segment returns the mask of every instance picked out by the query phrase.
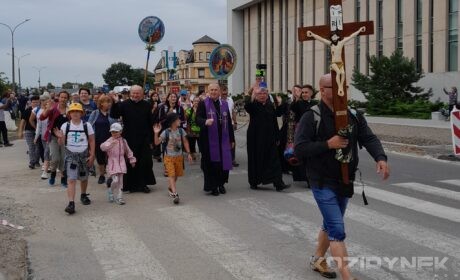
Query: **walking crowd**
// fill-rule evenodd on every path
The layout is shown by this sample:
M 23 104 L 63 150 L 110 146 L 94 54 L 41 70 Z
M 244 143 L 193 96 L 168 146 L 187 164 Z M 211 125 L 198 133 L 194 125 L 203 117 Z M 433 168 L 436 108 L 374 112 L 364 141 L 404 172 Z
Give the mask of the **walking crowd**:
M 107 200 L 121 205 L 126 203 L 124 193 L 140 192 L 149 193 L 156 181 L 153 169 L 153 160 L 164 165 L 164 176 L 168 176 L 168 194 L 174 204 L 179 204 L 178 180 L 184 173 L 185 160 L 191 162 L 199 160 L 203 176 L 203 190 L 211 196 L 218 196 L 226 193 L 230 170 L 240 165 L 235 160 L 236 139 L 234 134 L 238 127 L 234 102 L 228 95 L 227 87 L 212 83 L 205 92 L 190 94 L 187 90 L 161 95 L 151 90 L 146 96 L 142 87 L 135 85 L 128 91 L 91 94 L 90 89 L 82 88 L 76 93 L 70 94 L 65 91 L 32 96 L 21 114 L 18 136 L 28 143 L 29 169 L 42 168 L 41 178 L 53 187 L 59 174 L 61 187 L 67 188 L 68 203 L 64 212 L 75 214 L 76 184 L 80 181 L 80 200 L 83 205 L 91 204 L 88 191 L 88 176 L 98 173 L 97 183 L 107 185 Z M 323 217 L 323 224 L 318 236 L 318 247 L 310 262 L 311 268 L 327 278 L 336 278 L 336 273 L 329 268 L 324 257 L 329 247 L 334 258 L 346 258 L 344 216 L 348 201 L 353 194 L 353 184 L 346 185 L 342 182 L 340 162 L 336 160 L 336 150 L 349 148 L 352 156 L 349 166 L 349 177 L 353 183 L 357 169 L 359 147 L 365 147 L 377 163 L 377 171 L 386 179 L 389 175 L 387 158 L 380 142 L 370 129 L 362 115 L 350 110 L 349 121 L 355 129 L 348 138 L 336 135 L 332 102 L 332 80 L 330 75 L 324 75 L 319 82 L 320 101 L 314 98 L 316 94 L 313 85 L 295 85 L 287 99 L 269 94 L 266 82 L 257 81 L 244 96 L 244 107 L 249 116 L 247 133 L 248 186 L 254 190 L 271 183 L 278 192 L 290 187 L 283 180 L 283 174 L 291 174 L 294 180 L 311 189 Z M 342 279 L 352 279 L 347 266 L 338 266 Z M 8 107 L 8 99 L 0 102 L 0 126 L 3 109 Z M 282 126 L 278 125 L 278 117 L 282 117 Z

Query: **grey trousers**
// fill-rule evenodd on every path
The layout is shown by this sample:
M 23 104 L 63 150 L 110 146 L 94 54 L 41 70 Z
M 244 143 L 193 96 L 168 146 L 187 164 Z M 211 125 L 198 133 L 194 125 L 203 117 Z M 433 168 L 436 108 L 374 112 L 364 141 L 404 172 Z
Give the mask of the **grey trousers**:
M 34 143 L 35 133 L 35 131 L 31 131 L 27 130 L 25 131 L 24 132 L 24 137 L 26 141 L 28 147 L 29 161 L 29 165 L 33 166 L 34 165 L 38 163 L 39 163 L 40 158 L 40 154 L 39 147 L 38 145 Z
M 58 169 L 62 172 L 66 171 L 65 170 L 64 168 L 65 158 L 65 149 L 64 145 L 59 145 L 57 139 L 57 137 L 53 136 L 51 136 L 51 141 L 49 142 L 50 158 L 51 156 L 50 164 L 50 168 L 51 172 L 56 172 L 57 168 Z

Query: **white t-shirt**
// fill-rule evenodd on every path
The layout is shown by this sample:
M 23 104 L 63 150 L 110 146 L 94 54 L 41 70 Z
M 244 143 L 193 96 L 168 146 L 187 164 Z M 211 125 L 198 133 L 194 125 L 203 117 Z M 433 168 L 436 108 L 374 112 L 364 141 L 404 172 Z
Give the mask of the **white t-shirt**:
M 76 153 L 80 153 L 84 151 L 89 148 L 88 140 L 84 131 L 83 121 L 81 121 L 79 125 L 75 125 L 71 120 L 70 123 L 69 132 L 67 136 L 67 143 L 66 148 L 70 151 Z M 94 131 L 91 125 L 87 123 L 88 135 L 93 135 Z M 65 137 L 67 122 L 61 126 L 61 130 Z
M 228 104 L 228 106 L 230 114 L 230 117 L 233 121 L 232 116 L 233 118 L 233 113 L 232 115 L 234 108 L 234 102 L 232 98 L 230 97 L 229 97 L 225 100 L 223 101 L 226 101 Z

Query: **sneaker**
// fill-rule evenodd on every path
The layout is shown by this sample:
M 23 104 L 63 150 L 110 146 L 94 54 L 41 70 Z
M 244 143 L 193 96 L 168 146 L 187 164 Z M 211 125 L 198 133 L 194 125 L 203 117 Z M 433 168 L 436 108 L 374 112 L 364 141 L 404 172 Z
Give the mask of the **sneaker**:
M 105 176 L 101 175 L 100 177 L 99 175 L 98 184 L 104 184 L 105 182 Z
M 61 187 L 66 188 L 67 188 L 68 184 L 67 186 L 67 177 L 63 176 L 65 177 L 61 177 Z
M 326 278 L 331 278 L 329 279 L 335 278 L 337 277 L 336 273 L 329 268 L 327 263 L 326 259 L 322 257 L 318 258 L 312 257 L 310 261 L 310 266 L 313 271 L 317 272 L 322 276 Z
M 7 143 L 3 145 L 5 146 L 3 147 L 10 147 L 14 145 L 11 143 Z
M 47 172 L 45 171 L 43 171 L 41 175 L 41 179 L 44 180 L 48 179 L 49 177 Z
M 75 213 L 75 205 L 73 201 L 71 201 L 65 209 L 65 213 L 66 212 L 70 215 Z
M 176 192 L 175 194 L 175 198 L 174 196 L 173 203 L 175 204 L 179 204 L 180 200 L 179 196 Z
M 33 170 L 34 168 L 35 170 L 35 165 L 34 164 L 30 164 L 28 165 L 29 169 Z
M 119 205 L 124 205 L 125 203 L 125 202 L 122 198 L 118 198 L 118 200 L 117 198 L 115 202 Z
M 43 164 L 41 167 L 42 172 L 43 171 L 45 171 L 45 166 Z
M 49 185 L 53 186 L 55 184 L 56 172 L 51 172 L 51 175 L 49 179 Z
M 90 205 L 91 203 L 91 201 L 88 196 L 89 196 L 89 194 L 83 193 L 82 192 L 80 200 L 83 205 Z
M 108 198 L 108 202 L 113 203 L 115 201 L 113 193 L 111 189 L 109 188 L 107 191 Z

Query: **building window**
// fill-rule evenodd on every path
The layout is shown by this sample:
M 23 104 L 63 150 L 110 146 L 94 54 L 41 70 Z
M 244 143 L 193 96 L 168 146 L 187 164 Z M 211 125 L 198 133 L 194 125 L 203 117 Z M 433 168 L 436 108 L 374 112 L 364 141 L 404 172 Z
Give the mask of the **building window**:
M 356 67 L 357 71 L 360 71 L 360 60 L 361 56 L 360 43 L 360 36 L 357 36 L 355 39 L 355 69 Z M 355 0 L 355 21 L 358 22 L 360 21 L 361 5 L 361 1 L 359 0 Z
M 383 55 L 383 0 L 378 0 L 377 3 L 377 56 L 379 57 Z
M 449 22 L 448 37 L 448 71 L 458 71 L 458 0 L 449 0 L 449 17 L 448 24 Z
M 415 58 L 416 66 L 418 71 L 422 71 L 422 25 L 423 21 L 422 20 L 423 16 L 422 11 L 422 1 L 424 0 L 416 0 L 416 34 L 415 41 L 416 39 Z
M 203 52 L 199 52 L 199 60 L 202 61 L 204 60 L 204 53 Z
M 300 84 L 303 84 L 304 68 L 304 45 L 302 42 L 299 44 L 300 60 Z M 304 0 L 300 0 L 299 17 L 299 26 L 304 26 Z
M 204 79 L 205 77 L 205 69 L 203 68 L 199 68 L 198 71 L 198 78 L 200 79 Z
M 211 53 L 210 52 L 206 52 L 206 60 L 209 61 Z
M 283 5 L 284 1 L 280 0 L 279 3 L 279 51 L 279 58 L 280 62 L 279 73 L 279 90 L 283 91 L 283 71 L 284 67 L 283 62 L 283 16 Z
M 274 34 L 275 30 L 274 17 L 274 1 L 276 0 L 271 0 L 270 7 L 271 30 L 270 43 L 270 78 L 269 83 L 271 84 L 275 83 L 274 82 Z M 275 88 L 273 86 L 272 84 L 272 89 Z
M 427 72 L 433 72 L 433 60 L 434 44 L 433 34 L 434 14 L 434 9 L 433 4 L 434 6 L 434 0 L 430 0 L 429 3 L 429 49 L 429 71 Z
M 198 86 L 198 90 L 199 92 L 204 91 L 202 92 L 206 91 L 206 90 L 204 85 L 200 85 Z
M 402 51 L 403 51 L 403 0 L 397 0 L 397 13 L 396 40 L 396 48 Z

